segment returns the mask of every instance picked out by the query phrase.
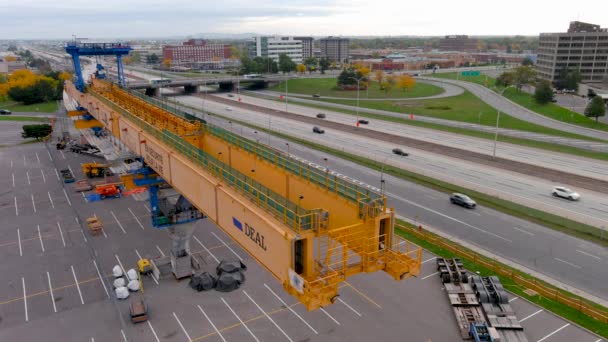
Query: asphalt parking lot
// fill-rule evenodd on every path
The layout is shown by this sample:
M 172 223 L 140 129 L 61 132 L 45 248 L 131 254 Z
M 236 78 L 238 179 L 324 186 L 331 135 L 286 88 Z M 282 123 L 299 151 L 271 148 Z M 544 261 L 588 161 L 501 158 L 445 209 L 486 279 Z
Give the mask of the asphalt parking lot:
M 206 270 L 214 270 L 219 260 L 241 258 L 248 267 L 247 280 L 242 288 L 231 293 L 207 292 L 198 293 L 188 287 L 187 281 L 144 279 L 144 292 L 150 311 L 150 321 L 133 326 L 128 320 L 128 302 L 115 300 L 111 287 L 110 269 L 117 263 L 126 269 L 133 268 L 140 256 L 152 257 L 170 253 L 167 231 L 154 229 L 149 222 L 149 207 L 132 196 L 90 203 L 80 194 L 60 182 L 58 170 L 71 167 L 77 179 L 83 178 L 79 165 L 91 159 L 67 152 L 46 149 L 43 143 L 0 149 L 0 212 L 4 221 L 0 233 L 0 271 L 3 275 L 0 284 L 0 341 L 243 341 L 364 341 L 377 340 L 448 341 L 460 340 L 455 321 L 435 269 L 434 257 L 425 252 L 423 269 L 420 278 L 396 282 L 383 273 L 365 274 L 353 277 L 341 286 L 340 301 L 322 310 L 307 312 L 302 305 L 283 291 L 281 284 L 211 222 L 205 221 L 195 233 L 191 246 Z M 516 297 L 512 302 L 530 341 L 601 341 L 601 339 Z M 80 224 L 91 215 L 97 215 L 104 224 L 104 234 L 93 236 Z

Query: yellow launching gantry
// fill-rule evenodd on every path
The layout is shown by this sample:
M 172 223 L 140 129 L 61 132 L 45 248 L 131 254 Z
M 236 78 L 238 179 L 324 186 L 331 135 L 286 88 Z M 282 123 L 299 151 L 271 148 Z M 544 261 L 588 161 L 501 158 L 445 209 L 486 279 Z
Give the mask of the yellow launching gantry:
M 363 272 L 385 271 L 397 280 L 418 275 L 420 270 L 422 250 L 394 234 L 395 211 L 386 207 L 386 197 L 367 186 L 361 185 L 287 156 L 281 152 L 209 124 L 189 120 L 155 106 L 144 96 L 138 96 L 108 82 L 94 79 L 87 93 L 81 93 L 70 83 L 66 81 L 66 91 L 73 98 L 131 150 L 142 157 L 156 172 L 239 244 L 281 281 L 285 289 L 300 300 L 310 311 L 333 303 L 337 299 L 339 283 L 348 277 Z

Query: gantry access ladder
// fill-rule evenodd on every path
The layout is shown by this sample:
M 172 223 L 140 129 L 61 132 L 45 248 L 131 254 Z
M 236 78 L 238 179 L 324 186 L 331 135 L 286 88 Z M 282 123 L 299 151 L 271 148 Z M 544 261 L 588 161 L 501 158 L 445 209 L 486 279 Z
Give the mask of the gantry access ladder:
M 419 274 L 422 250 L 394 235 L 395 211 L 386 207 L 386 198 L 369 186 L 363 185 L 294 159 L 276 150 L 201 121 L 189 120 L 157 107 L 147 100 L 106 81 L 94 80 L 86 93 L 81 93 L 70 83 L 66 83 L 66 91 L 73 98 L 133 152 L 143 157 L 147 164 L 230 236 L 281 281 L 286 290 L 297 298 L 310 310 L 333 303 L 337 297 L 339 283 L 354 274 L 384 270 L 396 279 L 402 279 Z

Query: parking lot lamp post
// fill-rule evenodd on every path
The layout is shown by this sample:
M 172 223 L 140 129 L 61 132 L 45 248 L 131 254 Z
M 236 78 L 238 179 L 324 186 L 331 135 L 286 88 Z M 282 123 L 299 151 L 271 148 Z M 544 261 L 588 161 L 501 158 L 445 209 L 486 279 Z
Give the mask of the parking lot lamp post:
M 500 110 L 497 109 L 497 118 L 496 123 L 495 136 L 493 150 L 493 157 L 496 157 L 496 151 L 497 145 L 498 133 L 500 114 Z M 505 91 L 509 88 L 513 87 L 515 86 L 511 85 L 502 90 L 500 93 L 501 97 Z

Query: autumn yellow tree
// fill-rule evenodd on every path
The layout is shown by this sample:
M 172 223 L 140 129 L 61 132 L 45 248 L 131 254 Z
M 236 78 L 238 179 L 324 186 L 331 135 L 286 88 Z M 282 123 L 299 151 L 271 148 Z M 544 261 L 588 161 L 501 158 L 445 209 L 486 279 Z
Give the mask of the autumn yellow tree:
M 4 56 L 4 61 L 8 62 L 12 62 L 17 60 L 17 57 L 13 56 L 6 56 L 5 58 Z
M 72 75 L 68 72 L 64 72 L 66 71 L 59 73 L 58 78 L 62 80 L 67 81 L 72 79 Z
M 306 66 L 303 64 L 297 64 L 296 69 L 297 72 L 300 73 L 305 73 L 306 71 Z
M 374 73 L 374 80 L 379 83 L 377 84 L 381 84 L 384 82 L 385 74 L 383 70 L 376 70 Z
M 172 60 L 170 59 L 165 59 L 163 60 L 163 64 L 166 68 L 170 68 L 172 64 Z
M 414 86 L 416 82 L 414 78 L 409 75 L 405 74 L 400 76 L 399 76 L 397 80 L 397 84 L 396 84 L 398 88 L 404 90 L 404 92 L 409 89 L 410 89 Z
M 385 92 L 385 94 L 388 94 L 396 84 L 396 80 L 394 76 L 390 75 L 381 83 L 381 90 L 382 88 Z
M 128 56 L 127 56 L 123 58 L 123 61 L 125 65 L 130 65 L 133 61 L 132 57 Z

